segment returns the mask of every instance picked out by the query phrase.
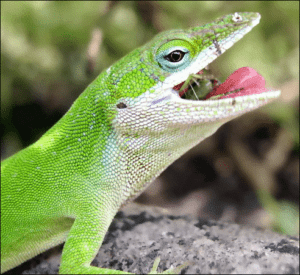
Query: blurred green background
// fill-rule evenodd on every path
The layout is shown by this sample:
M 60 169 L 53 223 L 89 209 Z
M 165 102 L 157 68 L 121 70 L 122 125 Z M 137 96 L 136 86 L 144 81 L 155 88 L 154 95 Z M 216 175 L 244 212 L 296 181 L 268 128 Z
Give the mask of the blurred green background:
M 267 137 L 263 136 L 264 141 L 269 142 L 268 136 L 282 141 L 273 143 L 271 152 L 277 152 L 272 155 L 285 160 L 271 173 L 277 173 L 272 184 L 281 187 L 265 189 L 251 183 L 251 177 L 243 176 L 246 172 L 240 167 L 234 166 L 241 174 L 256 196 L 268 215 L 270 221 L 267 225 L 253 224 L 272 228 L 282 233 L 295 234 L 299 233 L 299 194 L 299 179 L 296 179 L 299 159 L 299 1 L 134 1 L 1 1 L 1 158 L 4 159 L 35 141 L 61 117 L 90 82 L 104 69 L 135 48 L 145 43 L 160 31 L 177 28 L 185 28 L 210 22 L 220 16 L 238 11 L 248 11 L 259 12 L 262 17 L 260 24 L 210 66 L 215 76 L 223 81 L 235 70 L 244 66 L 252 67 L 265 77 L 268 86 L 283 90 L 281 99 L 263 109 L 252 121 L 253 125 L 257 125 L 258 121 L 268 119 Z M 266 153 L 261 165 L 256 167 L 270 167 Z M 170 202 L 175 198 L 169 194 L 161 200 L 167 201 L 171 196 Z M 257 126 L 252 129 L 255 133 L 261 128 Z M 275 134 L 269 135 L 272 128 L 276 129 Z M 261 181 L 264 186 L 264 175 L 260 174 Z M 285 174 L 278 181 L 278 174 Z M 285 152 L 283 157 L 278 152 Z M 194 215 L 201 216 L 199 211 Z M 287 181 L 291 181 L 291 188 Z

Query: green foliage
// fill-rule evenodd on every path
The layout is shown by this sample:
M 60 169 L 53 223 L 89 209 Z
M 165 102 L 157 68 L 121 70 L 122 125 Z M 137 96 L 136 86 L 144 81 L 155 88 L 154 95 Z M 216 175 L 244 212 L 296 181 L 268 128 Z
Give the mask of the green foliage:
M 272 219 L 273 229 L 280 233 L 284 234 L 295 235 L 299 234 L 299 212 L 298 208 L 296 204 L 285 200 L 279 202 L 269 193 L 261 189 L 262 190 L 257 190 L 257 194 L 259 199 L 263 206 L 267 211 Z
M 2 9 L 1 22 L 2 69 L 5 73 L 5 77 L 13 81 L 16 75 L 22 78 L 31 85 L 43 78 L 51 82 L 60 79 L 67 81 L 84 82 L 89 83 L 85 75 L 86 55 L 93 29 L 100 28 L 103 33 L 103 39 L 97 62 L 98 66 L 94 73 L 94 76 L 125 54 L 146 42 L 156 33 L 163 30 L 173 28 L 184 28 L 209 22 L 219 16 L 237 11 L 256 11 L 261 13 L 262 17 L 261 22 L 247 38 L 242 40 L 217 61 L 218 72 L 225 78 L 234 70 L 242 66 L 253 66 L 266 78 L 269 85 L 278 86 L 286 80 L 296 78 L 298 73 L 293 68 L 297 62 L 297 54 L 299 35 L 299 16 L 296 11 L 300 9 L 297 2 L 217 2 L 203 2 L 167 1 L 138 3 L 133 1 L 118 2 L 113 3 L 98 1 L 34 1 L 8 2 L 4 1 L 0 4 Z M 2 92 L 9 93 L 12 87 L 7 86 Z

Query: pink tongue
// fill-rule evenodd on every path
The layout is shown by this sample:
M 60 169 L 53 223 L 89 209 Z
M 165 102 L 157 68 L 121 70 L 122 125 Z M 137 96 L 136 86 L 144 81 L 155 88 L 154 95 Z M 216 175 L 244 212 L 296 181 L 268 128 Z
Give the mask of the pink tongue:
M 210 97 L 230 92 L 238 89 L 242 89 L 240 91 L 232 93 L 222 96 L 217 99 L 229 98 L 233 98 L 239 96 L 249 95 L 262 93 L 266 91 L 265 84 L 265 79 L 260 75 L 253 69 L 249 67 L 242 67 L 234 72 L 227 78 L 225 82 L 216 87 L 207 95 L 205 99 L 209 99 Z

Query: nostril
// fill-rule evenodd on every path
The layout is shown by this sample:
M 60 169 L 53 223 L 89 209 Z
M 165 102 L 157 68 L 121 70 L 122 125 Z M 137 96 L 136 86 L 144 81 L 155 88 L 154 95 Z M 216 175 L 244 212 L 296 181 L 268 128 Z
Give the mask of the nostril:
M 127 105 L 125 103 L 121 102 L 117 104 L 117 108 L 121 109 L 126 108 L 127 108 Z

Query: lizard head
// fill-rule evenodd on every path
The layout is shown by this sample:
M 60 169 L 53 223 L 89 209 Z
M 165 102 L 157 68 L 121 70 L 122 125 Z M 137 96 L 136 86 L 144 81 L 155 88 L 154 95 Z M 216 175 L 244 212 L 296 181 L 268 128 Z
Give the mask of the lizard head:
M 161 33 L 148 43 L 125 57 L 115 66 L 110 74 L 116 76 L 113 82 L 123 88 L 116 93 L 117 105 L 116 127 L 120 130 L 127 133 L 132 132 L 136 134 L 143 132 L 159 132 L 172 128 L 184 128 L 209 122 L 217 127 L 224 122 L 267 103 L 280 95 L 280 91 L 269 91 L 264 88 L 264 80 L 252 69 L 239 70 L 231 76 L 221 85 L 214 89 L 202 100 L 192 100 L 187 97 L 183 98 L 179 90 L 191 74 L 196 74 L 202 71 L 205 67 L 239 40 L 255 26 L 259 23 L 260 17 L 259 13 L 248 13 L 236 13 L 224 16 L 206 25 L 185 30 L 174 30 Z M 119 66 L 123 69 L 122 76 L 116 72 L 120 72 Z M 218 99 L 214 101 L 212 96 L 216 97 L 218 94 Z M 245 79 L 249 81 L 245 87 Z

